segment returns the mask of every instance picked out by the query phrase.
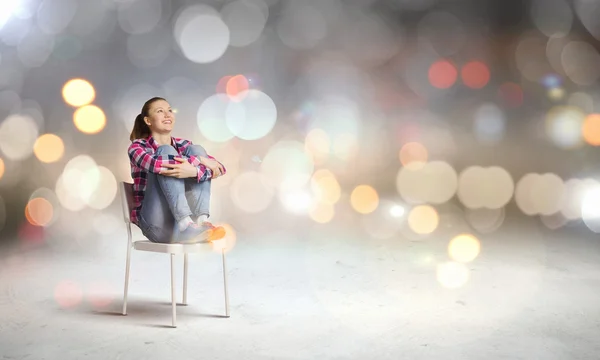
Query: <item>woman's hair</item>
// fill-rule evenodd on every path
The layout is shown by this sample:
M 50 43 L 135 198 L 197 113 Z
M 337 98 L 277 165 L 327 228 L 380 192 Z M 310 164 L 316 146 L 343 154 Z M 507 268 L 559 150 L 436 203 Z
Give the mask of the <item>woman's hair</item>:
M 154 102 L 162 100 L 167 101 L 163 98 L 159 97 L 154 97 L 145 102 L 142 108 L 141 113 L 137 115 L 134 124 L 134 126 L 130 135 L 130 141 L 133 141 L 137 139 L 146 138 L 151 135 L 151 131 L 149 127 L 145 122 L 144 117 L 148 116 L 149 111 L 151 106 Z

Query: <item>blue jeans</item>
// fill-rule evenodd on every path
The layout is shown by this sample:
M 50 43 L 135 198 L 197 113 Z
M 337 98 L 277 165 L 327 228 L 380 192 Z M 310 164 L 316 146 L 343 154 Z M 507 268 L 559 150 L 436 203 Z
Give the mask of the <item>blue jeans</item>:
M 145 194 L 139 216 L 139 224 L 143 234 L 152 242 L 165 243 L 173 242 L 173 235 L 178 222 L 188 216 L 195 220 L 202 215 L 209 217 L 211 180 L 198 183 L 196 178 L 181 179 L 148 172 Z M 186 148 L 183 156 L 206 156 L 207 154 L 204 148 L 199 145 L 193 145 Z M 176 149 L 170 145 L 162 145 L 157 150 L 155 154 L 179 156 Z

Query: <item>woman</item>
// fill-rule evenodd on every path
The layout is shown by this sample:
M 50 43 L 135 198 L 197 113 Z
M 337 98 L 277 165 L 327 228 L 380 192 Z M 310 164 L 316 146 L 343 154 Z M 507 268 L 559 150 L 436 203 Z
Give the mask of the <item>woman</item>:
M 204 148 L 187 140 L 172 137 L 171 133 L 175 122 L 175 116 L 168 102 L 164 98 L 155 97 L 145 103 L 140 114 L 136 118 L 130 137 L 132 142 L 128 149 L 133 180 L 134 207 L 131 213 L 131 221 L 139 226 L 145 236 L 152 242 L 167 243 L 192 243 L 215 240 L 225 236 L 225 230 L 221 227 L 215 227 L 208 221 L 211 181 L 225 174 L 226 170 L 224 166 L 206 153 Z

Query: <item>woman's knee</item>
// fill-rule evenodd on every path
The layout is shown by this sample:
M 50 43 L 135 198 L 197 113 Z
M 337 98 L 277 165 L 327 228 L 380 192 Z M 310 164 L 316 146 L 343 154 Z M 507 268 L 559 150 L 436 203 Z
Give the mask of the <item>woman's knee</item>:
M 205 149 L 200 145 L 192 145 L 190 146 L 189 147 L 189 153 L 190 155 L 199 156 L 207 156 L 207 153 Z
M 156 151 L 157 154 L 168 155 L 178 155 L 177 151 L 173 146 L 169 145 L 162 145 L 158 147 Z

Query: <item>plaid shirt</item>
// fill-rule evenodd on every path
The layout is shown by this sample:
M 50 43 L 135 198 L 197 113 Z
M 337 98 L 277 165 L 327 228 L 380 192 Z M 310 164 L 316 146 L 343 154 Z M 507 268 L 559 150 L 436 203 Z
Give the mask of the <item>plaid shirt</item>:
M 132 142 L 128 149 L 128 154 L 130 159 L 131 173 L 133 180 L 133 194 L 134 202 L 131 214 L 131 222 L 138 225 L 139 215 L 146 188 L 148 172 L 159 174 L 162 169 L 164 171 L 163 164 L 178 164 L 173 155 L 157 155 L 155 152 L 159 146 L 151 135 L 146 139 L 137 139 Z M 188 146 L 193 145 L 191 141 L 172 137 L 170 142 L 176 149 L 180 157 L 187 160 L 191 164 L 199 169 L 197 179 L 198 182 L 209 180 L 212 176 L 212 171 L 201 164 L 199 158 L 192 156 L 187 157 L 183 155 Z M 207 158 L 214 159 L 214 157 L 208 155 Z

